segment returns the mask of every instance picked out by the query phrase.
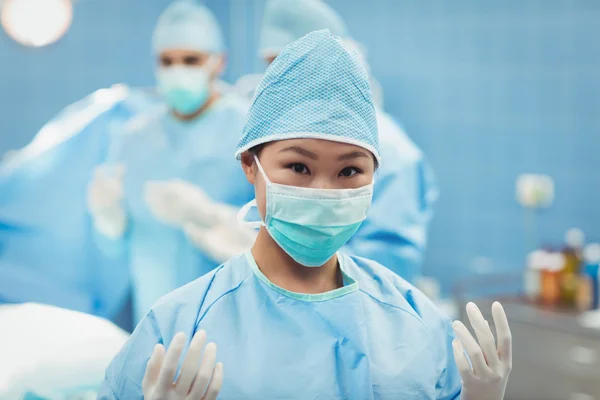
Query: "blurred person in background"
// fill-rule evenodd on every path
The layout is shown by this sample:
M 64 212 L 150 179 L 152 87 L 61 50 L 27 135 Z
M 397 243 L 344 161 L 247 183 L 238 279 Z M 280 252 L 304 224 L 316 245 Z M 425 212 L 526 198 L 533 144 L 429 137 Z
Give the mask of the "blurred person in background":
M 433 206 L 439 195 L 433 172 L 422 152 L 390 115 L 381 108 L 383 94 L 375 80 L 369 75 L 371 89 L 378 88 L 374 96 L 383 159 L 392 161 L 384 163 L 377 173 L 372 208 L 369 217 L 358 232 L 344 249 L 348 253 L 363 256 L 377 261 L 391 269 L 409 282 L 413 282 L 419 276 L 427 242 L 427 229 L 433 213 Z M 272 0 L 267 2 L 264 13 L 259 48 L 259 54 L 268 66 L 286 45 L 312 31 L 327 28 L 335 35 L 343 38 L 346 44 L 355 50 L 363 66 L 369 72 L 368 64 L 359 44 L 351 39 L 346 26 L 336 11 L 320 0 Z M 253 74 L 240 78 L 235 86 L 239 94 L 252 96 L 257 83 L 261 80 L 263 74 Z
M 209 272 L 221 262 L 221 255 L 208 245 L 198 248 L 194 244 L 197 237 L 214 237 L 212 230 L 218 230 L 227 237 L 226 251 L 236 253 L 248 249 L 254 236 L 253 231 L 229 222 L 236 221 L 237 209 L 253 197 L 252 189 L 231 153 L 242 131 L 248 103 L 236 94 L 220 92 L 216 82 L 225 65 L 224 42 L 218 22 L 206 7 L 189 0 L 173 2 L 160 16 L 153 37 L 153 51 L 157 58 L 157 86 L 167 105 L 159 112 L 143 113 L 130 120 L 122 129 L 112 132 L 106 163 L 97 168 L 88 188 L 88 204 L 99 246 L 107 255 L 128 260 L 132 280 L 134 319 L 139 321 L 159 297 Z M 242 247 L 236 246 L 236 237 L 241 236 Z
M 219 218 L 235 218 L 235 208 L 216 207 L 203 192 L 238 205 L 246 202 L 251 194 L 246 181 L 236 187 L 236 173 L 227 181 L 211 172 L 215 166 L 229 163 L 236 165 L 229 152 L 239 135 L 247 106 L 244 101 L 231 94 L 220 96 L 225 85 L 217 78 L 224 67 L 224 47 L 219 26 L 208 10 L 192 1 L 180 1 L 171 6 L 156 27 L 154 42 L 160 66 L 158 88 L 137 89 L 119 85 L 99 90 L 67 107 L 41 129 L 30 144 L 5 156 L 0 165 L 0 223 L 13 228 L 0 231 L 0 303 L 41 302 L 113 319 L 128 330 L 132 327 L 127 298 L 131 285 L 130 263 L 144 257 L 144 230 L 135 222 L 149 216 L 147 207 L 137 202 L 130 210 L 135 217 L 128 218 L 126 234 L 116 241 L 114 209 L 106 190 L 106 171 L 121 171 L 124 180 L 116 185 L 128 201 L 136 179 L 151 177 L 156 180 L 178 178 L 196 181 L 202 176 L 203 190 L 192 190 L 193 186 L 179 180 L 166 185 L 156 184 L 148 197 L 153 204 L 153 211 L 160 213 L 161 196 L 175 186 L 202 198 L 200 205 L 212 217 L 201 224 L 190 222 L 185 229 L 189 238 L 209 238 L 198 258 L 197 273 L 202 274 L 226 258 L 221 252 L 236 252 L 238 245 L 248 246 L 247 229 L 234 232 L 217 228 L 220 235 L 227 234 L 230 239 L 226 246 L 209 247 L 215 236 L 206 228 L 214 227 Z M 141 268 L 133 268 L 136 303 L 144 302 L 136 288 L 143 287 L 149 292 L 148 282 L 159 282 L 167 286 L 166 291 L 184 283 L 190 273 L 179 272 L 167 277 L 158 273 L 135 277 L 135 271 L 141 273 Z M 178 261 L 192 258 L 189 241 L 177 234 L 175 227 L 167 234 L 167 225 L 157 231 L 170 238 L 160 243 L 180 254 Z M 190 140 L 206 141 L 188 152 Z M 147 167 L 141 168 L 145 148 L 149 154 Z M 108 182 L 108 193 L 115 189 L 114 180 Z M 128 184 L 128 191 L 120 187 L 121 182 Z M 147 271 L 151 271 L 153 265 L 150 261 Z
M 357 51 L 360 46 L 359 56 L 368 73 L 374 102 L 378 107 L 383 108 L 383 94 L 381 86 L 377 80 L 371 75 L 369 66 L 364 57 L 366 50 L 351 39 L 344 21 L 335 10 L 320 0 L 297 1 L 291 2 L 284 1 L 280 4 L 270 0 L 266 5 L 263 17 L 261 36 L 258 55 L 267 66 L 271 64 L 285 45 L 310 32 L 327 27 L 334 35 L 344 38 L 346 42 L 352 42 Z M 235 82 L 234 89 L 241 95 L 251 99 L 255 90 L 263 77 L 263 73 L 253 73 L 242 76 Z
M 107 132 L 138 114 L 153 109 L 161 100 L 151 92 L 144 89 L 131 89 L 121 85 L 116 85 L 110 88 L 101 89 L 67 107 L 41 129 L 29 145 L 14 152 L 0 163 L 0 221 L 15 229 L 0 231 L 0 303 L 36 302 L 49 304 L 117 320 L 123 327 L 130 328 L 126 313 L 121 315 L 129 289 L 129 275 L 123 259 L 106 257 L 93 242 L 89 215 L 86 206 L 86 189 L 91 172 L 105 157 L 108 140 Z

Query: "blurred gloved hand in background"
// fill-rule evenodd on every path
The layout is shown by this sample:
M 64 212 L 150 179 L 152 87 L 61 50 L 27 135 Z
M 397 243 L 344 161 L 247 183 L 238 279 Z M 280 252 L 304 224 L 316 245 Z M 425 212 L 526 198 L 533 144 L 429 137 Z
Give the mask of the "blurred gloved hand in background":
M 105 236 L 113 239 L 117 239 L 123 236 L 127 225 L 127 217 L 123 202 L 124 197 L 123 180 L 125 169 L 123 165 L 110 166 L 106 165 L 102 165 L 95 169 L 93 178 L 88 187 L 87 196 L 87 203 L 88 209 L 93 219 L 96 230 Z

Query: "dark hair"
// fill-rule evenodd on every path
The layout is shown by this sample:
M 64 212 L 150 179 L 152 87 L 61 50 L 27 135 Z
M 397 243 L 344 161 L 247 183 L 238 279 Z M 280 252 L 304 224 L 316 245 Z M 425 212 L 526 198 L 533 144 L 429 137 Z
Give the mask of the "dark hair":
M 248 150 L 250 154 L 254 155 L 257 157 L 261 156 L 260 155 L 260 153 L 264 147 L 265 147 L 266 143 L 262 143 L 255 146 L 254 146 Z
M 261 143 L 249 149 L 249 153 L 257 157 L 259 157 L 261 152 L 263 149 L 268 143 Z M 375 167 L 375 171 L 377 171 L 379 167 L 379 163 L 377 159 L 376 159 L 374 155 L 372 155 Z

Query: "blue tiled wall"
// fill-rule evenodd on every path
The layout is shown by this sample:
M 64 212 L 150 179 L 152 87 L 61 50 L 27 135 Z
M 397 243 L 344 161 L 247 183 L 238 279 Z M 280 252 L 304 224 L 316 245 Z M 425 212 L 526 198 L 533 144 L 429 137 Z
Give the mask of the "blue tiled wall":
M 425 270 L 442 278 L 446 284 L 473 271 L 473 259 L 478 256 L 491 258 L 494 271 L 508 271 L 520 268 L 523 255 L 526 250 L 523 212 L 514 200 L 514 184 L 517 174 L 525 172 L 547 173 L 556 180 L 556 201 L 552 208 L 538 217 L 540 241 L 560 242 L 564 231 L 571 226 L 581 227 L 592 240 L 600 241 L 600 40 L 600 3 L 596 1 L 497 1 L 463 0 L 429 2 L 381 0 L 358 2 L 337 0 L 330 2 L 345 18 L 355 36 L 367 45 L 374 73 L 383 83 L 387 110 L 400 120 L 417 143 L 424 149 L 436 171 L 442 193 L 431 232 L 430 247 Z

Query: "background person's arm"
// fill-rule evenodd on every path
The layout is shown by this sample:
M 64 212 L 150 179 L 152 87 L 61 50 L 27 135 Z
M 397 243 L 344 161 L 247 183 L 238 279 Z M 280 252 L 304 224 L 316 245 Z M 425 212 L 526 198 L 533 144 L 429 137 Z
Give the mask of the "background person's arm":
M 380 169 L 376 174 L 373 201 L 367 218 L 357 233 L 343 249 L 348 253 L 374 260 L 385 266 L 407 281 L 413 283 L 415 278 L 420 274 L 427 242 L 427 232 L 437 194 L 433 172 L 424 159 L 413 160 L 415 161 L 398 159 L 402 155 L 397 155 L 396 159 L 385 158 Z

